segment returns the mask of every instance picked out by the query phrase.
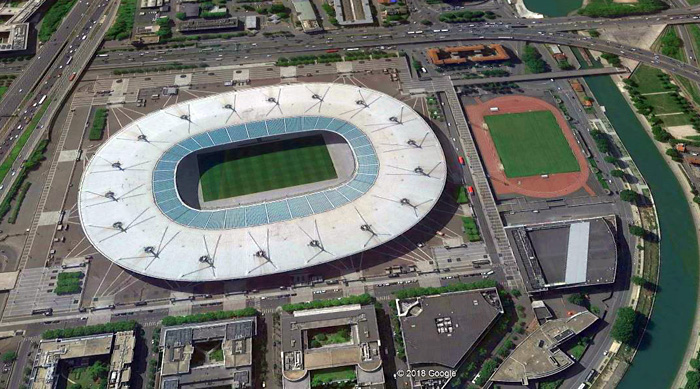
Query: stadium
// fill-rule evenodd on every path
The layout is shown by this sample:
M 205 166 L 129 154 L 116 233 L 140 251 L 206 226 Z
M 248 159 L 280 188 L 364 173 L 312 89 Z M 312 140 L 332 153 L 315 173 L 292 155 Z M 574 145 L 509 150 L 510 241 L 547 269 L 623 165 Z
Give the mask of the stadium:
M 366 251 L 396 238 L 420 222 L 437 202 L 444 188 L 447 172 L 444 154 L 435 133 L 419 114 L 402 102 L 382 92 L 350 85 L 302 83 L 240 90 L 182 102 L 146 115 L 125 126 L 100 146 L 90 160 L 81 179 L 78 203 L 81 223 L 89 241 L 102 255 L 125 269 L 154 278 L 181 281 L 205 281 L 238 279 L 284 272 L 333 261 Z

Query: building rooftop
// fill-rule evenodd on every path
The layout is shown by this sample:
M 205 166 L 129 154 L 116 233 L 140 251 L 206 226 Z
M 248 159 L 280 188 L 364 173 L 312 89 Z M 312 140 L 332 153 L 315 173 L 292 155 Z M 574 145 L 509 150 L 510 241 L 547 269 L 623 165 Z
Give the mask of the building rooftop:
M 446 179 L 446 163 L 440 143 L 431 128 L 420 115 L 404 103 L 384 93 L 351 85 L 300 83 L 240 90 L 179 103 L 140 118 L 124 127 L 102 144 L 86 167 L 80 184 L 79 215 L 87 237 L 100 253 L 123 268 L 151 277 L 182 281 L 239 279 L 289 271 L 332 261 L 368 250 L 392 240 L 420 222 L 440 198 Z M 272 136 L 295 136 L 308 134 L 314 130 L 339 135 L 353 152 L 353 174 L 337 185 L 293 195 L 286 188 L 278 197 L 263 197 L 246 205 L 236 204 L 216 209 L 196 209 L 183 203 L 176 178 L 176 166 L 187 156 L 199 151 Z M 115 197 L 120 201 L 105 201 Z
M 505 61 L 511 58 L 503 46 L 498 44 L 484 45 L 478 45 L 453 47 L 433 48 L 427 50 L 427 55 L 431 62 L 436 65 L 442 65 L 461 64 L 469 61 L 474 62 Z
M 253 339 L 257 332 L 257 322 L 255 316 L 237 319 L 203 323 L 187 324 L 178 326 L 164 327 L 161 333 L 160 346 L 162 353 L 162 360 L 161 373 L 163 377 L 161 388 L 166 389 L 180 387 L 176 385 L 193 384 L 205 381 L 220 385 L 233 385 L 239 387 L 246 387 L 250 385 L 252 371 L 253 353 Z M 209 359 L 203 356 L 208 350 L 200 351 L 198 346 L 203 343 L 210 349 L 213 343 L 218 343 L 223 355 L 223 361 Z
M 336 18 L 339 25 L 348 26 L 372 24 L 374 21 L 372 14 L 369 0 L 333 0 L 333 5 L 336 12 Z
M 230 18 L 214 19 L 199 19 L 182 21 L 177 24 L 178 31 L 185 33 L 201 31 L 223 30 L 228 29 L 237 29 L 239 26 L 239 19 L 236 17 L 228 17 Z
M 351 305 L 306 311 L 298 311 L 293 314 L 283 314 L 281 318 L 282 335 L 283 373 L 285 387 L 293 387 L 309 380 L 309 371 L 348 366 L 355 366 L 359 384 L 366 385 L 375 384 L 383 386 L 384 382 L 379 337 L 375 307 L 370 305 L 365 306 Z M 349 332 L 350 341 L 340 344 L 332 344 L 314 347 L 311 343 L 313 332 L 325 329 L 343 328 Z
M 614 283 L 617 263 L 616 222 L 615 216 L 512 227 L 507 229 L 509 238 L 513 244 L 518 264 L 525 278 L 527 290 L 532 293 L 557 288 L 605 284 Z
M 313 32 L 322 30 L 313 7 L 309 0 L 293 0 L 292 2 L 297 18 L 302 25 L 303 30 L 306 32 Z
M 457 367 L 503 311 L 498 293 L 495 287 L 483 290 L 449 293 L 438 295 L 421 297 L 414 299 L 398 300 L 399 318 L 403 335 L 407 362 L 412 369 L 436 365 L 453 369 Z
M 543 324 L 520 343 L 499 367 L 490 379 L 496 382 L 519 382 L 527 385 L 529 380 L 543 378 L 556 374 L 573 365 L 574 361 L 564 352 L 559 347 L 560 345 L 582 332 L 598 320 L 597 316 L 587 311 L 583 311 L 567 318 L 548 321 Z
M 38 354 L 35 359 L 30 379 L 31 389 L 51 389 L 55 388 L 59 379 L 59 363 L 71 359 L 100 356 L 110 354 L 110 368 L 109 377 L 112 382 L 110 388 L 127 388 L 131 377 L 131 364 L 133 360 L 135 343 L 135 337 L 132 331 L 116 332 L 116 334 L 103 334 L 81 337 L 51 340 L 44 340 L 40 342 Z

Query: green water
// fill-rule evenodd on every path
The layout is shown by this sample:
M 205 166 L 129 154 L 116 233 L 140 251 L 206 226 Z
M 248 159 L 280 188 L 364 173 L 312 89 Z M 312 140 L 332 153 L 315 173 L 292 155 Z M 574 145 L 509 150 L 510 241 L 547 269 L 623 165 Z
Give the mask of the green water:
M 524 0 L 525 5 L 530 11 L 542 14 L 546 16 L 555 17 L 565 16 L 581 7 L 583 0 Z
M 629 106 L 609 76 L 586 77 L 586 81 L 600 104 L 605 106 L 608 117 L 648 184 L 656 203 L 661 230 L 661 270 L 658 294 L 646 335 L 631 367 L 618 388 L 623 389 L 656 388 L 669 388 L 680 366 L 691 331 L 697 299 L 698 271 L 698 244 L 688 206 L 682 188 Z

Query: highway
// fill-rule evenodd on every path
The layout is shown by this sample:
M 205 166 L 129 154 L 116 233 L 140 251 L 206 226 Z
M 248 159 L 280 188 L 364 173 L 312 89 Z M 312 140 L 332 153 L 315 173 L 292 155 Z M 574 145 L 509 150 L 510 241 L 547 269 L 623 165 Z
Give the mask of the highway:
M 604 68 L 597 68 L 567 71 L 562 71 L 545 73 L 531 74 L 512 75 L 504 77 L 496 77 L 476 79 L 457 79 L 453 80 L 453 86 L 476 85 L 494 82 L 519 82 L 566 78 L 572 78 L 595 75 L 607 75 L 625 73 L 628 72 L 624 69 L 606 67 Z

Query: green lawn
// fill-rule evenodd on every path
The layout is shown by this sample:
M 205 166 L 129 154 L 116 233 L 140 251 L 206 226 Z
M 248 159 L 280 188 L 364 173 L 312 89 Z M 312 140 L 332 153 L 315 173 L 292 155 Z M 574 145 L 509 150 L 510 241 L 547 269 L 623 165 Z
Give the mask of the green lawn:
M 350 329 L 346 326 L 341 326 L 339 327 L 326 327 L 315 330 L 309 333 L 310 343 L 311 348 L 316 348 L 328 345 L 346 343 L 351 341 L 351 336 Z
M 315 387 L 332 382 L 354 380 L 356 379 L 355 366 L 346 366 L 344 367 L 334 368 L 312 371 L 311 386 Z
M 632 79 L 639 85 L 638 90 L 641 94 L 665 91 L 662 80 L 657 76 L 663 74 L 663 72 L 655 68 L 641 64 L 634 73 Z
M 506 176 L 510 178 L 579 171 L 580 167 L 566 139 L 553 114 L 547 110 L 522 113 L 485 116 L 485 119 L 502 163 L 504 167 Z
M 686 114 L 680 114 L 678 115 L 660 116 L 659 118 L 662 120 L 665 126 L 669 127 L 685 125 L 691 124 Z
M 9 87 L 7 86 L 0 86 L 0 100 L 4 94 L 5 94 Z
M 660 114 L 672 113 L 681 112 L 680 108 L 674 99 L 669 94 L 665 93 L 666 94 L 662 94 L 648 95 L 644 96 L 646 100 L 650 105 L 654 107 L 654 111 L 657 115 Z
M 199 155 L 198 160 L 200 179 L 204 201 L 210 201 L 294 186 L 338 178 L 331 158 L 322 136 L 316 135 L 303 138 L 299 138 Z

